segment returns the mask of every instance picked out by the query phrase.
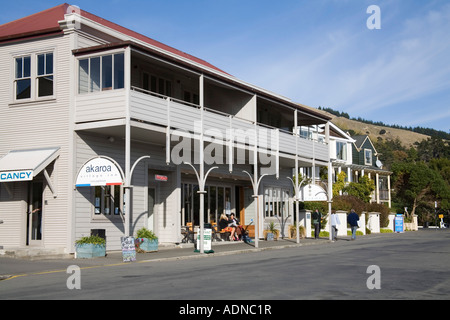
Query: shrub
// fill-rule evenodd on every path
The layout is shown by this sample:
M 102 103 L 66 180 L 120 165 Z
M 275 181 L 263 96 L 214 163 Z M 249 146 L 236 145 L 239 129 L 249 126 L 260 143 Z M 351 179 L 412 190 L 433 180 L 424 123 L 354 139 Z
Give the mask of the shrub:
M 379 212 L 380 214 L 380 227 L 383 228 L 387 227 L 389 223 L 389 219 L 390 209 L 385 205 L 383 204 L 371 203 L 366 205 L 366 211 L 369 212 Z
M 87 237 L 83 237 L 80 239 L 75 241 L 75 244 L 78 245 L 88 244 L 101 245 L 106 245 L 106 241 L 105 239 L 98 236 L 91 236 Z
M 157 240 L 158 238 L 154 233 L 153 231 L 146 229 L 148 228 L 143 227 L 137 231 L 137 238 L 146 238 L 150 240 Z
M 343 196 L 338 196 L 333 198 L 332 209 L 333 211 L 342 210 L 348 212 L 352 209 L 354 209 L 359 216 L 362 212 L 366 211 L 366 204 L 360 199 L 354 196 L 348 195 L 341 195 Z

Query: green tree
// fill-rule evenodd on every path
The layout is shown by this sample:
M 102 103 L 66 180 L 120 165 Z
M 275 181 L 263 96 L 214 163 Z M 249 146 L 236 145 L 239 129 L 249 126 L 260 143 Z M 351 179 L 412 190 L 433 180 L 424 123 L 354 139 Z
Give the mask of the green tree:
M 337 176 L 337 181 L 333 184 L 332 188 L 333 192 L 333 197 L 338 196 L 340 191 L 344 189 L 345 185 L 345 180 L 347 175 L 346 175 L 344 171 L 341 171 Z
M 342 190 L 349 195 L 350 195 L 354 196 L 362 200 L 367 203 L 370 201 L 372 192 L 375 190 L 375 185 L 374 181 L 367 176 L 363 176 L 361 177 L 360 177 L 358 182 L 352 182 Z
M 423 162 L 403 162 L 401 163 L 395 163 L 392 168 L 393 172 L 393 185 L 399 202 L 413 209 L 408 215 L 413 215 L 420 206 L 431 206 L 431 202 L 435 200 L 441 200 L 441 207 L 444 206 L 448 209 L 450 196 L 450 189 L 448 184 L 437 171 L 432 169 Z

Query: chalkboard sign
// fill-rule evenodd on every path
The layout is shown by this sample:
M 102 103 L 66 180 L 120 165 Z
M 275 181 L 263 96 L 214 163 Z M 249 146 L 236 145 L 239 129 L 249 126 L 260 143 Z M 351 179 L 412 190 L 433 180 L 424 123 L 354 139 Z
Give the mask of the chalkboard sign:
M 136 259 L 135 241 L 134 237 L 121 237 L 121 244 L 122 250 L 123 262 L 128 262 L 135 261 Z

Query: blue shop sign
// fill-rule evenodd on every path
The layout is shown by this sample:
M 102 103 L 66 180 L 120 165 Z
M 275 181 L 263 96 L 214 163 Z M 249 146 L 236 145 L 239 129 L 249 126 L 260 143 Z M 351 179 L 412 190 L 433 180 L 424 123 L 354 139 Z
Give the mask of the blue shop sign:
M 397 214 L 394 219 L 394 232 L 400 232 L 398 233 L 404 232 L 404 220 L 403 215 L 401 215 Z
M 0 172 L 0 182 L 8 182 L 25 181 L 29 181 L 33 179 L 33 171 L 31 170 L 27 170 L 23 171 L 16 171 Z

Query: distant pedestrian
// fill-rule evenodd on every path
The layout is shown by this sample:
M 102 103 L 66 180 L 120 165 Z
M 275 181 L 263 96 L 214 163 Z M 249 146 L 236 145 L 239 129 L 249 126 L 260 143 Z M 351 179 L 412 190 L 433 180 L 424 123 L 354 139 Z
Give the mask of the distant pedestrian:
M 335 212 L 331 214 L 331 218 L 332 234 L 332 241 L 336 241 L 337 239 L 338 226 L 340 225 L 340 220 L 338 215 Z
M 317 238 L 318 240 L 321 227 L 321 221 L 322 215 L 317 209 L 313 212 L 312 217 L 314 228 L 314 234 L 316 240 Z
M 352 208 L 351 211 L 349 215 L 347 217 L 347 221 L 351 228 L 352 233 L 351 240 L 355 240 L 356 238 L 356 231 L 358 227 L 359 217 Z

